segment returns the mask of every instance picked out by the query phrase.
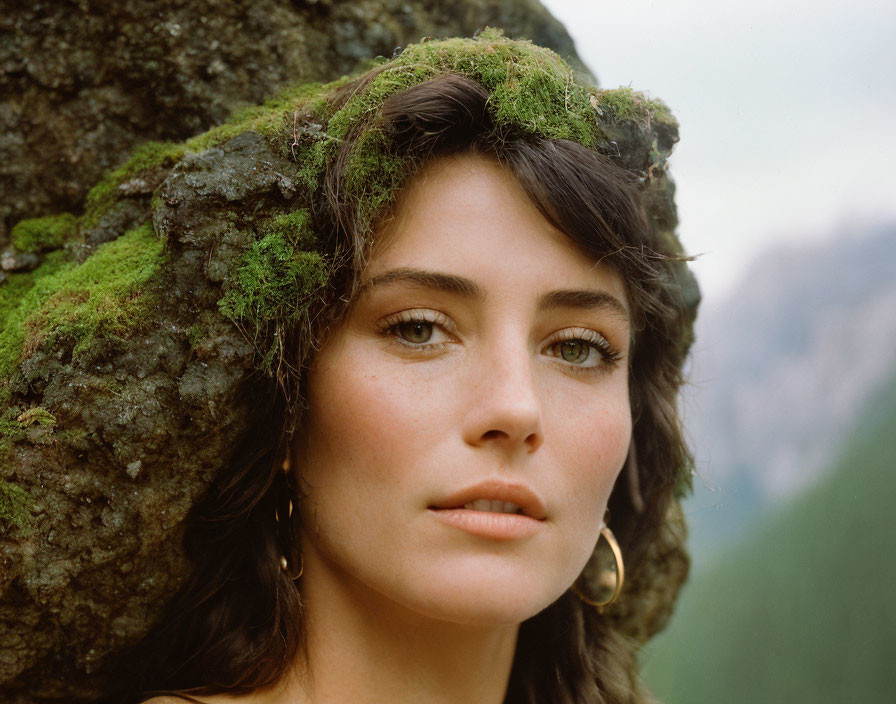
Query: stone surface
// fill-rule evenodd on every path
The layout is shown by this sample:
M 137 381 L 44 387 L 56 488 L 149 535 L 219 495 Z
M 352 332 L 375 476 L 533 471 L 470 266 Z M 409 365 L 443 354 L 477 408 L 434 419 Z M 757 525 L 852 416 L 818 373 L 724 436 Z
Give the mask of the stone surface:
M 148 140 L 185 139 L 221 122 L 236 108 L 259 103 L 282 86 L 316 80 L 331 80 L 353 69 L 358 63 L 378 55 L 391 56 L 395 49 L 426 36 L 469 35 L 487 25 L 505 28 L 509 36 L 531 39 L 575 60 L 574 45 L 563 27 L 535 0 L 458 0 L 454 3 L 435 0 L 260 0 L 246 3 L 239 0 L 134 0 L 124 3 L 107 0 L 0 0 L 0 219 L 0 250 L 11 228 L 19 219 L 80 209 L 85 192 L 108 170 L 121 165 L 135 144 Z
M 6 382 L 5 446 L 0 458 L 0 480 L 30 489 L 32 523 L 21 528 L 0 527 L 0 689 L 6 701 L 89 701 L 102 691 L 105 674 L 95 675 L 110 654 L 134 642 L 144 632 L 167 597 L 175 590 L 186 568 L 179 546 L 181 524 L 190 506 L 233 452 L 235 440 L 247 426 L 247 415 L 259 402 L 251 373 L 254 350 L 231 322 L 215 311 L 220 287 L 205 271 L 223 233 L 230 233 L 232 267 L 255 237 L 239 219 L 245 208 L 248 223 L 258 217 L 258 201 L 282 202 L 290 187 L 284 173 L 296 169 L 251 132 L 223 146 L 183 159 L 162 184 L 155 214 L 157 229 L 148 236 L 168 238 L 160 267 L 133 295 L 132 321 L 138 319 L 138 306 L 151 309 L 150 325 L 134 324 L 119 337 L 98 334 L 81 353 L 75 353 L 76 338 L 64 332 L 35 341 Z M 116 206 L 133 210 L 137 221 L 153 218 L 147 201 L 125 197 Z M 91 243 L 107 225 L 103 218 L 84 238 Z M 27 430 L 14 436 L 8 430 L 14 424 Z

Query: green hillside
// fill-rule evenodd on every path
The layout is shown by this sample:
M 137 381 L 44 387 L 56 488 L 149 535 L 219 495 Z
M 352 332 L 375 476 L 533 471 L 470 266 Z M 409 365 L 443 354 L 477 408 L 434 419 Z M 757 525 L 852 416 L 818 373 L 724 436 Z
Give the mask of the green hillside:
M 824 482 L 775 512 L 751 533 L 747 541 L 692 576 L 671 626 L 644 655 L 645 677 L 663 704 L 775 703 L 800 704 L 896 702 L 896 439 L 896 379 L 870 407 L 851 442 Z

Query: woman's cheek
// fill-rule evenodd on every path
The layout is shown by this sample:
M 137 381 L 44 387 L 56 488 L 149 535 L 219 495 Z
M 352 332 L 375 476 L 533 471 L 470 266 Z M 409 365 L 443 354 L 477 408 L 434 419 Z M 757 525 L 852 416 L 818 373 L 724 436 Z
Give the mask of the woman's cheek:
M 328 471 L 351 471 L 370 481 L 394 482 L 403 469 L 422 457 L 437 441 L 436 432 L 447 432 L 444 419 L 449 401 L 445 391 L 452 386 L 446 380 L 427 375 L 422 365 L 403 365 L 371 352 L 367 346 L 345 345 L 329 365 L 316 370 L 310 386 L 310 408 L 318 412 L 309 420 L 310 434 L 317 448 L 315 466 L 328 465 Z
M 580 487 L 606 490 L 595 493 L 608 495 L 627 456 L 632 429 L 632 424 L 626 379 L 608 379 L 606 385 L 582 394 L 575 400 L 556 405 L 551 411 L 550 420 L 546 427 L 548 442 L 553 435 L 554 444 L 562 455 L 562 464 L 575 474 Z

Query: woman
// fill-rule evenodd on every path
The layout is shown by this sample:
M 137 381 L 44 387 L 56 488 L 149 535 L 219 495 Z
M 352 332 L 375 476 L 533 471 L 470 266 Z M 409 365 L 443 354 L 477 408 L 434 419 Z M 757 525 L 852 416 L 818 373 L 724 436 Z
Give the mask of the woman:
M 637 676 L 637 643 L 660 628 L 683 577 L 681 535 L 669 531 L 669 512 L 689 466 L 674 404 L 692 320 L 662 160 L 675 135 L 663 107 L 627 93 L 590 94 L 553 53 L 487 31 L 479 39 L 424 43 L 350 81 L 322 88 L 295 110 L 290 145 L 308 189 L 295 246 L 312 242 L 328 264 L 326 282 L 303 297 L 302 316 L 264 321 L 281 390 L 277 403 L 259 411 L 256 431 L 197 511 L 187 544 L 196 571 L 142 651 L 142 691 L 163 701 L 332 702 L 633 702 L 649 700 Z

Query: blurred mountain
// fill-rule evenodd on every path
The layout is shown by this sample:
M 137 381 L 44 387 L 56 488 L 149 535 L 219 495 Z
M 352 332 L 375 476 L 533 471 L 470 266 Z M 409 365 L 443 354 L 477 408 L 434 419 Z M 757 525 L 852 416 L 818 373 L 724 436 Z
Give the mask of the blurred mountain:
M 697 704 L 775 702 L 815 704 L 896 701 L 896 620 L 892 612 L 893 587 L 896 583 L 896 533 L 892 526 L 892 505 L 896 492 L 896 376 L 868 403 L 852 438 L 824 478 L 797 497 L 778 504 L 765 521 L 751 530 L 749 538 L 692 575 L 668 630 L 651 645 L 644 658 L 646 680 L 664 704 Z
M 692 550 L 699 560 L 737 536 L 768 507 L 818 480 L 844 441 L 856 430 L 861 411 L 881 385 L 896 372 L 896 223 L 854 229 L 822 242 L 771 249 L 759 257 L 726 299 L 701 311 L 685 404 L 686 426 L 698 461 L 695 494 L 686 507 L 692 530 Z

